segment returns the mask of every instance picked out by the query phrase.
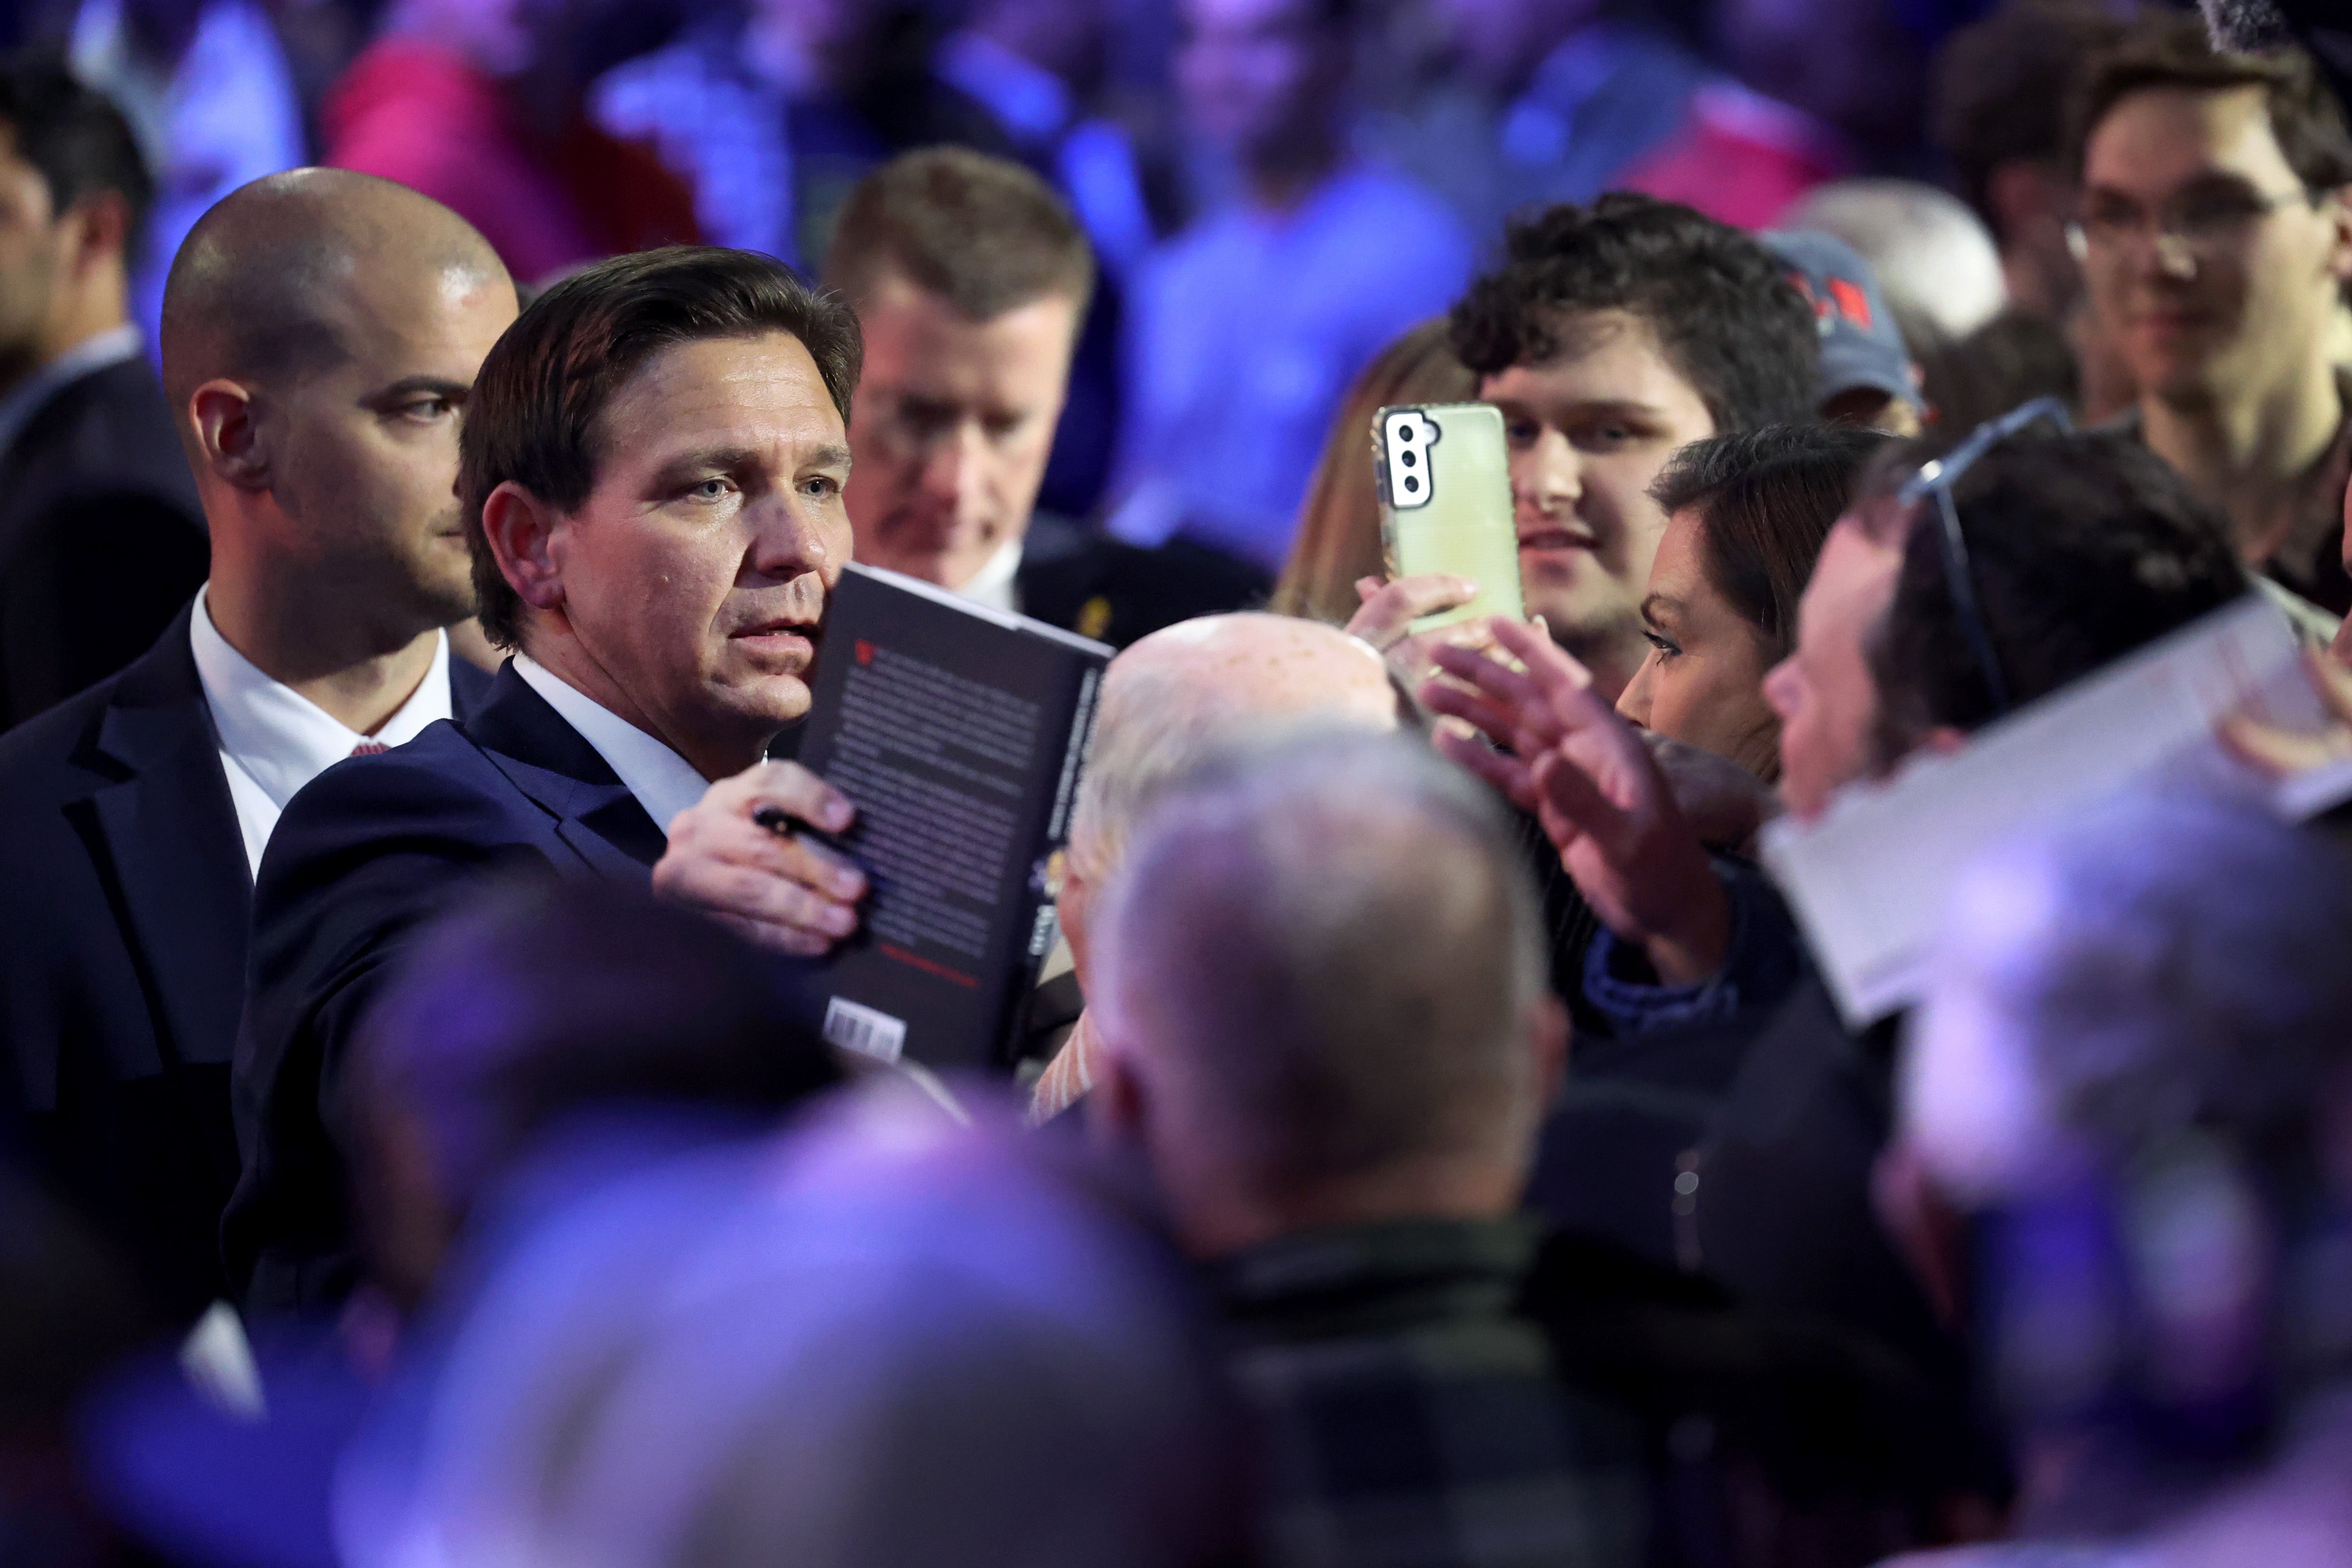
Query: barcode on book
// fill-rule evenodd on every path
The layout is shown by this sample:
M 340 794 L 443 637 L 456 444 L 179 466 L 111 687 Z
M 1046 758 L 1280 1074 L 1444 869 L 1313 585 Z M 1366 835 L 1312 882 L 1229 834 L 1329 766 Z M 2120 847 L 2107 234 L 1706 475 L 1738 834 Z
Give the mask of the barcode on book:
M 823 1028 L 824 1037 L 830 1044 L 888 1062 L 895 1062 L 902 1056 L 907 1026 L 903 1020 L 836 996 L 830 999 Z

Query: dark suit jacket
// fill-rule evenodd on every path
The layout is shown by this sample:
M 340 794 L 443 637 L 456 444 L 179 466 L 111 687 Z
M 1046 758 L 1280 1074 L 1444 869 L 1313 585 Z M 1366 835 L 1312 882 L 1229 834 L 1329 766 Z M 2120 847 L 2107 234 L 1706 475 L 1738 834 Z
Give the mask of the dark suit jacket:
M 1892 1126 L 1893 1027 L 1881 1024 L 1859 1037 L 1848 1035 L 1819 979 L 1808 975 L 1784 1001 L 1725 1018 L 1578 1047 L 1571 1074 L 1545 1126 L 1527 1202 L 1559 1227 L 1605 1238 L 1663 1265 L 1700 1271 L 1727 1287 L 1743 1306 L 1797 1321 L 1830 1324 L 1889 1348 L 1958 1402 L 1969 1385 L 1958 1342 L 1939 1324 L 1918 1283 L 1880 1226 L 1871 1198 L 1872 1170 Z
M 488 701 L 463 724 L 435 724 L 402 748 L 335 765 L 294 797 L 273 834 L 256 889 L 248 984 L 233 1068 L 232 1104 L 244 1170 L 221 1226 L 229 1280 L 250 1311 L 314 1311 L 334 1306 L 356 1280 L 344 1178 L 352 1145 L 341 1094 L 341 1071 L 362 1016 L 415 930 L 485 877 L 499 873 L 587 875 L 644 886 L 667 845 L 663 834 L 593 749 L 508 666 L 496 678 Z
M 194 481 L 153 371 L 140 358 L 100 369 L 68 384 L 43 405 L 0 458 L 0 731 L 125 668 L 150 647 L 206 578 L 210 548 Z
M 243 841 L 190 646 L 186 605 L 151 649 L 121 673 L 0 739 L 0 1033 L 34 1158 L 66 1195 L 108 1229 L 142 1272 L 159 1310 L 183 1321 L 225 1293 L 217 1241 L 220 1213 L 239 1172 L 227 1095 L 229 1066 L 242 1000 L 251 884 Z M 490 679 L 458 659 L 451 662 L 454 707 L 462 714 L 487 693 Z
M 1262 606 L 1273 584 L 1256 567 L 1186 540 L 1149 550 L 1086 529 L 1048 512 L 1034 515 L 1024 542 L 1014 590 L 1019 609 L 1029 617 L 1120 647 L 1168 626 L 1197 616 Z

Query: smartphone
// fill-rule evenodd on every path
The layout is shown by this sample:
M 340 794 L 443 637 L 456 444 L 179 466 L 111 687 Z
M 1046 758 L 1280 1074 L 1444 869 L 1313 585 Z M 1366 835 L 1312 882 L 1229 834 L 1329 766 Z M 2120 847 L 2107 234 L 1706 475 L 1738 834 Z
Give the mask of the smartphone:
M 1525 619 L 1508 467 L 1501 415 L 1492 404 L 1396 405 L 1379 409 L 1372 431 L 1387 567 L 1392 578 L 1442 572 L 1468 578 L 1479 585 L 1471 604 L 1417 620 L 1412 628 L 1418 633 L 1475 617 Z

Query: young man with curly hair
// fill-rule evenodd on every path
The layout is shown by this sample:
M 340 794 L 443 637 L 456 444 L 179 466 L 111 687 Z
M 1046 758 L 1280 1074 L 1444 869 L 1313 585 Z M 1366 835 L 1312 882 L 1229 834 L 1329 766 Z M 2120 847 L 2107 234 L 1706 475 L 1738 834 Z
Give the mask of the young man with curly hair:
M 1500 405 L 1506 425 L 1526 605 L 1591 672 L 1597 690 L 1613 703 L 1648 652 L 1639 609 L 1666 518 L 1648 491 L 1675 448 L 1711 436 L 1810 420 L 1818 342 L 1812 312 L 1771 254 L 1752 237 L 1683 205 L 1618 192 L 1585 206 L 1558 205 L 1509 227 L 1503 265 L 1476 279 L 1451 314 L 1453 348 L 1480 379 L 1478 396 Z

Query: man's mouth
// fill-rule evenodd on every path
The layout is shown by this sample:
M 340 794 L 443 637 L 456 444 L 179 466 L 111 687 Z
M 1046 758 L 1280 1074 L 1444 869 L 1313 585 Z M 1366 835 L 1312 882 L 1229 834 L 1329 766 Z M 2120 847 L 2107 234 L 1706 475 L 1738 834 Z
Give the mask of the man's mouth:
M 730 635 L 730 640 L 803 668 L 814 663 L 820 635 L 817 627 L 804 621 L 780 617 L 751 625 Z
M 1517 531 L 1518 548 L 1522 551 L 1595 551 L 1599 542 L 1591 533 L 1562 524 L 1547 522 L 1537 526 L 1521 526 Z

